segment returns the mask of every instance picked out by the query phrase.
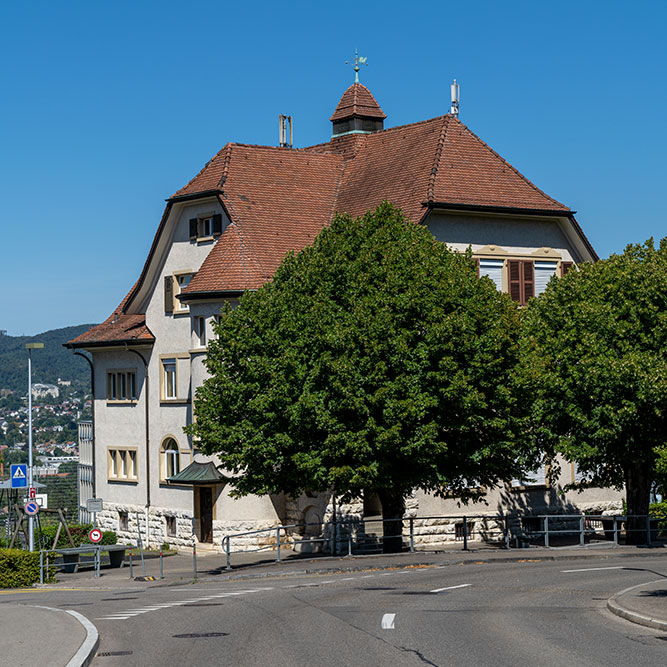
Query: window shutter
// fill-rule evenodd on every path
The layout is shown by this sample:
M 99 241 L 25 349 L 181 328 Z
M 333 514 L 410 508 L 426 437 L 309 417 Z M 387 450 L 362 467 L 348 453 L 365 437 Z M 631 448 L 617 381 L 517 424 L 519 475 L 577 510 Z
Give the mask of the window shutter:
M 220 235 L 222 232 L 222 214 L 216 214 L 212 216 L 212 235 Z
M 174 308 L 173 299 L 173 276 L 169 275 L 164 277 L 164 307 L 165 313 L 173 313 Z
M 529 299 L 535 295 L 534 282 L 534 265 L 533 261 L 527 260 L 522 261 L 523 267 L 523 298 L 521 302 L 525 306 Z
M 194 218 L 189 220 L 189 236 L 190 240 L 196 239 L 198 235 L 198 218 Z
M 510 297 L 515 301 L 522 303 L 521 285 L 520 260 L 508 260 L 509 290 Z
M 574 263 L 570 261 L 562 261 L 561 264 L 561 277 L 566 275 L 569 270 L 573 267 Z

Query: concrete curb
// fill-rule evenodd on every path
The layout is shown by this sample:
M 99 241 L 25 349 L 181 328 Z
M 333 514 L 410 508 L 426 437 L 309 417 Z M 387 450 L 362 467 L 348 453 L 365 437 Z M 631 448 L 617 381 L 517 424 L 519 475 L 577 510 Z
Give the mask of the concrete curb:
M 648 582 L 627 588 L 617 593 L 607 601 L 607 608 L 614 614 L 631 622 L 647 627 L 664 631 L 667 631 L 667 622 L 659 619 L 649 617 L 625 608 L 619 604 L 618 599 L 633 590 L 657 583 L 664 583 L 665 579 L 660 579 L 654 581 Z
M 85 617 L 76 611 L 70 610 L 64 610 L 69 614 L 78 620 L 82 624 L 86 631 L 86 638 L 83 643 L 79 648 L 77 652 L 68 663 L 66 667 L 86 667 L 93 659 L 99 645 L 99 635 L 95 626 Z
M 99 644 L 99 634 L 95 626 L 86 617 L 75 611 L 58 609 L 40 605 L 29 605 L 31 606 L 38 607 L 56 612 L 63 612 L 72 616 L 82 625 L 86 632 L 86 638 L 72 658 L 68 662 L 66 667 L 87 667 L 91 662 L 94 657 Z

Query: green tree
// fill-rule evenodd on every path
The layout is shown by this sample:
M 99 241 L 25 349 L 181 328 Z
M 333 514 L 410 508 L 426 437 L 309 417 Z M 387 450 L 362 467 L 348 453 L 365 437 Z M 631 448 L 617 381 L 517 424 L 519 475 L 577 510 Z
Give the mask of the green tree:
M 652 239 L 641 245 L 629 245 L 623 253 L 570 272 L 561 280 L 552 281 L 542 296 L 529 304 L 523 327 L 523 338 L 525 349 L 523 385 L 534 397 L 532 434 L 539 445 L 577 462 L 589 485 L 625 487 L 628 514 L 647 514 L 651 487 L 655 472 L 658 448 L 665 444 L 667 429 L 667 242 L 667 238 L 655 249 Z M 644 520 L 631 520 L 629 527 L 639 532 L 630 533 L 629 539 L 636 542 L 645 540 Z
M 519 473 L 524 462 L 513 439 L 513 398 L 508 388 L 518 349 L 518 313 L 511 299 L 497 292 L 489 278 L 478 279 L 470 256 L 451 252 L 422 226 L 408 222 L 400 211 L 385 202 L 375 211 L 355 220 L 341 214 L 316 239 L 313 246 L 286 258 L 269 284 L 243 297 L 237 309 L 226 308 L 217 329 L 218 339 L 211 342 L 206 361 L 211 377 L 197 390 L 195 404 L 196 421 L 189 430 L 207 454 L 217 453 L 224 467 L 235 474 L 229 483 L 235 495 L 331 490 L 346 501 L 365 492 L 378 494 L 385 519 L 403 517 L 405 496 L 417 487 L 436 494 L 456 493 L 465 501 Z M 401 529 L 400 523 L 385 525 L 385 549 L 396 548 L 396 540 L 387 539 Z

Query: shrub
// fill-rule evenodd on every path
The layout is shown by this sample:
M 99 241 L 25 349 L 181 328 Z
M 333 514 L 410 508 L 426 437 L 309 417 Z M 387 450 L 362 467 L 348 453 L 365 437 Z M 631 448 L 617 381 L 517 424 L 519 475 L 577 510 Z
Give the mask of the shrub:
M 32 552 L 15 549 L 0 549 L 0 588 L 15 588 L 29 586 L 40 581 L 40 556 L 39 552 Z M 45 574 L 45 581 L 53 581 L 54 577 L 55 569 L 53 565 L 53 558 L 51 558 L 48 570 Z

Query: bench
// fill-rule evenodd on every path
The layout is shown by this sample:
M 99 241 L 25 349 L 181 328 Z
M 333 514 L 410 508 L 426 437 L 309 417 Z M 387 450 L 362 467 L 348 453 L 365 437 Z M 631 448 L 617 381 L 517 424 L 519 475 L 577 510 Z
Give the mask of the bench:
M 102 553 L 108 553 L 110 566 L 112 568 L 122 568 L 126 550 L 132 548 L 132 545 L 101 545 L 89 544 L 78 547 L 58 548 L 52 550 L 63 556 L 63 571 L 66 573 L 77 573 L 80 562 L 80 556 L 85 553 L 98 552 L 99 556 Z

